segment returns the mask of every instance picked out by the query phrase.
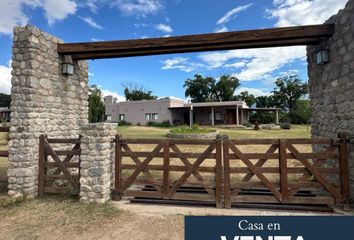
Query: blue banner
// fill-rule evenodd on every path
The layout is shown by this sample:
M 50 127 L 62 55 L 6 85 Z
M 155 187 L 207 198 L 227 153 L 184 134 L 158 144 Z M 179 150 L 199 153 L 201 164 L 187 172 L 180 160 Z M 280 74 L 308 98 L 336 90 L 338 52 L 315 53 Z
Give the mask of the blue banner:
M 354 239 L 354 216 L 260 216 L 262 217 L 254 216 L 243 217 L 239 216 L 185 216 L 185 240 L 350 240 Z

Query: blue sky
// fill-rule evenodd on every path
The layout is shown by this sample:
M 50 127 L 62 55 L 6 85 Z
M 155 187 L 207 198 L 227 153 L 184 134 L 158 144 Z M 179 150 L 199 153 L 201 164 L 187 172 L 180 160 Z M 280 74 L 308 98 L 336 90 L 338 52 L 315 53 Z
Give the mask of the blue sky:
M 0 92 L 9 93 L 10 87 L 12 30 L 13 26 L 29 24 L 34 25 L 68 42 L 100 41 L 154 37 L 162 37 L 180 35 L 206 33 L 222 31 L 232 31 L 322 23 L 344 6 L 347 0 L 220 0 L 96 0 L 0 0 L 0 7 L 2 11 L 0 18 Z M 275 79 L 283 74 L 294 72 L 298 73 L 305 82 L 307 79 L 306 52 L 304 47 L 275 48 L 259 49 L 165 55 L 155 56 L 97 60 L 89 62 L 89 83 L 99 85 L 105 94 L 123 96 L 123 84 L 132 82 L 142 86 L 159 96 L 173 96 L 179 98 L 184 98 L 183 82 L 197 73 L 210 76 L 217 77 L 223 74 L 233 74 L 241 80 L 241 87 L 238 91 L 247 90 L 257 95 L 266 94 L 273 89 Z

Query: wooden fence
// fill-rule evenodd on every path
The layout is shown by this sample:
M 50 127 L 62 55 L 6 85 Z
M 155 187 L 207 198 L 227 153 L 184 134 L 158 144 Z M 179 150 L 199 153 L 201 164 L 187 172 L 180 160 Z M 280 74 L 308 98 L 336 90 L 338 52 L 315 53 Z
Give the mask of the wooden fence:
M 8 178 L 7 177 L 6 172 L 5 174 L 2 170 L 0 176 L 0 182 L 8 183 L 7 182 Z M 3 157 L 7 158 L 9 154 L 8 150 L 0 150 L 0 157 Z M 3 132 L 8 133 L 10 128 L 11 127 L 2 127 L 1 125 L 0 130 L 0 132 Z M 0 167 L 4 167 L 5 166 L 0 166 Z M 2 163 L 1 165 L 3 165 Z
M 224 136 L 214 140 L 138 139 L 121 139 L 118 135 L 115 140 L 116 144 L 115 177 L 115 199 L 119 199 L 123 196 L 131 196 L 136 198 L 214 202 L 216 206 L 230 208 L 232 204 L 243 203 L 312 204 L 347 204 L 350 197 L 349 187 L 348 156 L 347 144 L 343 135 L 340 139 L 246 139 L 232 140 Z M 149 152 L 145 149 L 154 149 Z
M 81 136 L 76 139 L 68 139 L 48 138 L 44 135 L 40 135 L 39 154 L 39 183 L 38 187 L 40 196 L 44 193 L 71 193 L 78 194 L 80 189 L 80 182 L 79 184 L 80 172 Z

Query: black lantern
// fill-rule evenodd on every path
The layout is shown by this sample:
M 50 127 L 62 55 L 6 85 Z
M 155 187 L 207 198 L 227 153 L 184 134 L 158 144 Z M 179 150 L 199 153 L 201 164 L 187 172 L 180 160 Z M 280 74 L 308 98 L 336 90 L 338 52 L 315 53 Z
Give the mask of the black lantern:
M 62 65 L 62 73 L 66 75 L 73 75 L 74 71 L 74 67 L 72 63 L 70 62 L 63 62 Z
M 327 49 L 321 49 L 316 52 L 316 61 L 318 65 L 321 65 L 326 64 L 330 62 L 329 55 L 329 50 Z

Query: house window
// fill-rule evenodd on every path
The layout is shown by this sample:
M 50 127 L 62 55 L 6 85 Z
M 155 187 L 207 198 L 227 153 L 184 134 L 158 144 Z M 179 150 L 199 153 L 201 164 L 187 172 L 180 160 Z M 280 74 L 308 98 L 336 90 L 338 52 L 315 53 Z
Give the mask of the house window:
M 158 113 L 152 113 L 152 120 L 158 120 Z
M 217 121 L 223 121 L 225 116 L 225 114 L 221 112 L 215 112 L 214 115 L 214 120 Z M 212 116 L 210 112 L 209 115 L 209 120 L 212 120 Z
M 119 114 L 119 119 L 120 121 L 125 120 L 125 114 Z
M 145 113 L 145 119 L 149 121 L 152 120 L 158 120 L 158 113 Z
M 107 121 L 111 121 L 112 119 L 111 115 L 107 115 Z

